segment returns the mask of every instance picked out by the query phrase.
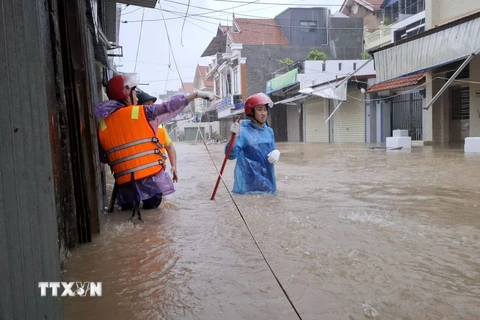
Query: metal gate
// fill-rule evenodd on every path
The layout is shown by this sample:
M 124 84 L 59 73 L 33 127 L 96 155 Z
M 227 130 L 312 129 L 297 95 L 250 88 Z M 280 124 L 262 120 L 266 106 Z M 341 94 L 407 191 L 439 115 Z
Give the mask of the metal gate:
M 422 140 L 422 101 L 423 99 L 420 93 L 416 92 L 417 93 L 410 93 L 397 96 L 393 98 L 392 119 L 392 130 L 398 130 L 396 129 L 408 130 L 408 133 L 412 140 Z

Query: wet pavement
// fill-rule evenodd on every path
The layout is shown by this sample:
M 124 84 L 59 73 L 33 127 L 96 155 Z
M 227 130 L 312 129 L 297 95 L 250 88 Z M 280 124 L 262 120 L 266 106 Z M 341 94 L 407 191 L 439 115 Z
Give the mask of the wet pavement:
M 368 149 L 369 145 L 359 144 L 278 144 L 282 154 L 276 168 L 278 196 L 233 196 L 255 238 L 303 319 L 480 319 L 480 155 L 464 155 L 462 147 L 415 147 L 411 150 L 386 151 Z M 116 212 L 103 216 L 102 231 L 92 242 L 71 251 L 62 275 L 66 281 L 103 281 L 103 297 L 75 297 L 63 299 L 65 319 L 298 319 L 260 254 L 224 186 L 220 185 L 215 201 L 209 201 L 217 175 L 205 146 L 176 143 L 180 181 L 175 194 L 167 196 L 158 210 L 142 211 L 144 224 L 126 222 L 131 212 Z M 216 166 L 222 165 L 223 145 L 208 145 Z M 232 189 L 234 161 L 229 161 L 225 170 L 225 181 Z

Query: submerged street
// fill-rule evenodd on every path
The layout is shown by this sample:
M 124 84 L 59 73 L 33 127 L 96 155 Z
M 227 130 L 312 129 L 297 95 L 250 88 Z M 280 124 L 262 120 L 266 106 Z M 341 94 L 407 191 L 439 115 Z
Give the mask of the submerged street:
M 480 156 L 464 154 L 462 147 L 415 147 L 411 150 L 388 151 L 370 149 L 366 144 L 277 144 L 282 156 L 276 167 L 278 196 L 233 196 L 256 240 L 303 319 L 478 319 L 480 311 Z M 166 197 L 160 208 L 152 211 L 142 210 L 143 223 L 127 222 L 131 212 L 116 211 L 103 217 L 101 234 L 70 253 L 62 273 L 63 281 L 103 281 L 103 297 L 62 298 L 66 319 L 297 319 L 296 315 L 262 257 L 222 183 L 213 202 L 209 200 L 218 174 L 203 144 L 176 143 L 179 179 L 176 193 Z M 208 145 L 218 170 L 222 162 L 224 145 Z M 228 161 L 224 175 L 228 188 L 232 189 L 234 161 Z M 108 188 L 112 190 L 112 176 Z

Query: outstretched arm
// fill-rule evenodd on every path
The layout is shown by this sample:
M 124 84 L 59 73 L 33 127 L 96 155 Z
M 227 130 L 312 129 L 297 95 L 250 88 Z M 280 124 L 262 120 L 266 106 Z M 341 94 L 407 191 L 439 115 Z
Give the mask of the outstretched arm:
M 205 99 L 211 101 L 216 97 L 212 92 L 199 91 L 199 92 L 185 96 L 176 96 L 172 97 L 169 101 L 164 102 L 160 104 L 156 104 L 148 105 L 144 106 L 147 118 L 150 121 L 156 120 L 158 124 L 159 123 L 165 122 L 165 121 L 175 117 L 192 101 L 197 98 Z

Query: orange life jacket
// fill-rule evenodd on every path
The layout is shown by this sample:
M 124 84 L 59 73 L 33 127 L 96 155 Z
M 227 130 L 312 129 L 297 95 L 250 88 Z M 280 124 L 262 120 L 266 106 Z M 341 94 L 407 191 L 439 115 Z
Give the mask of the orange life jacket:
M 161 144 L 164 146 L 167 145 L 166 144 L 166 139 L 164 127 L 163 125 L 159 125 L 157 129 L 157 133 L 156 136 Z M 164 147 L 162 149 L 161 147 L 161 152 L 164 156 L 166 154 L 166 150 L 165 147 Z
M 134 105 L 121 108 L 100 121 L 98 132 L 100 143 L 106 154 L 117 184 L 124 184 L 130 182 L 133 174 L 133 180 L 140 180 L 154 175 L 163 170 L 165 163 L 165 158 L 160 150 L 164 147 L 158 140 L 153 129 L 148 122 L 143 106 Z

